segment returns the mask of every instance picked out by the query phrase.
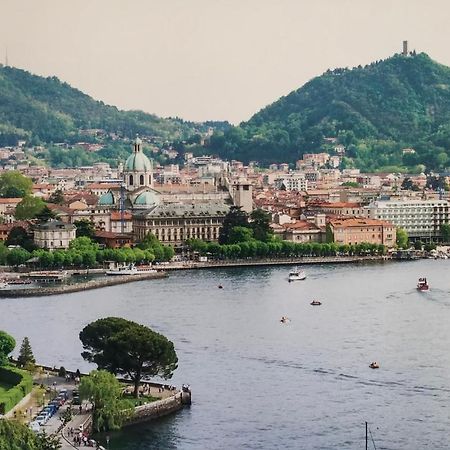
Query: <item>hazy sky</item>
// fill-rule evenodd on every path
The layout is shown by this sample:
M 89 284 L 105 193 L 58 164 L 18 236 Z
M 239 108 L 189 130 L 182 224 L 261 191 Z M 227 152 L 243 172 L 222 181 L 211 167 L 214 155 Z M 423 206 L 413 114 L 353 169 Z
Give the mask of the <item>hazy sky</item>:
M 407 39 L 416 51 L 424 51 L 441 63 L 450 65 L 450 0 L 177 0 L 0 0 L 0 53 L 2 61 L 7 46 L 10 64 L 43 76 L 54 75 L 96 98 L 124 109 L 140 109 L 162 116 L 177 116 L 191 120 L 228 120 L 235 123 L 247 119 L 261 108 L 302 85 L 328 68 L 354 66 L 385 58 L 401 49 L 402 40 Z

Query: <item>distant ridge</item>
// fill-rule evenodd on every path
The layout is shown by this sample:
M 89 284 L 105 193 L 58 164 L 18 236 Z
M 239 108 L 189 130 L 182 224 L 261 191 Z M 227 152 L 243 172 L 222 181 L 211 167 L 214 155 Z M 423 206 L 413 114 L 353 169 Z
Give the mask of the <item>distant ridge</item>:
M 450 68 L 437 63 L 424 53 L 417 54 L 413 52 L 407 56 L 397 54 L 385 60 L 354 68 L 329 70 L 255 114 L 250 120 L 228 130 L 225 135 L 217 134 L 211 139 L 210 151 L 225 157 L 244 161 L 257 160 L 267 164 L 274 162 L 293 162 L 306 152 L 331 151 L 324 138 L 334 137 L 348 148 L 347 157 L 343 164 L 352 164 L 369 170 L 392 166 L 416 168 L 422 164 L 432 168 L 444 168 L 450 159 Z M 417 153 L 402 154 L 402 148 L 413 146 Z
M 201 126 L 215 125 L 214 121 L 204 125 L 171 118 L 165 119 L 139 111 L 121 111 L 115 107 L 93 99 L 89 96 L 54 77 L 44 78 L 10 66 L 0 66 L 0 145 L 15 145 L 18 139 L 24 139 L 32 143 L 74 141 L 80 140 L 79 129 L 103 129 L 108 132 L 118 133 L 126 137 L 133 137 L 138 133 L 142 135 L 152 135 L 169 140 L 183 139 L 194 134 Z

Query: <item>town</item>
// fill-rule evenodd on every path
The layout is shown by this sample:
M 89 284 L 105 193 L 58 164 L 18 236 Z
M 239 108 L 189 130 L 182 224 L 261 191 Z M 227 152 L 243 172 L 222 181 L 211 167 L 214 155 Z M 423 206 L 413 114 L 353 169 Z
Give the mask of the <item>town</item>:
M 368 243 L 393 248 L 397 246 L 397 229 L 406 234 L 411 243 L 434 244 L 448 241 L 450 237 L 448 191 L 449 174 L 361 173 L 359 169 L 340 169 L 340 163 L 347 149 L 335 139 L 328 139 L 333 145 L 333 152 L 304 154 L 293 167 L 288 164 L 272 164 L 267 168 L 260 167 L 256 161 L 245 165 L 239 161 L 227 161 L 211 156 L 194 156 L 187 145 L 181 162 L 175 163 L 180 154 L 174 150 L 163 150 L 169 159 L 166 165 L 155 165 L 146 154 L 156 150 L 148 142 L 149 138 L 139 137 L 129 142 L 130 156 L 115 167 L 103 162 L 81 167 L 55 168 L 37 164 L 32 156 L 37 150 L 20 142 L 18 146 L 0 148 L 2 174 L 18 172 L 32 180 L 31 192 L 23 197 L 14 195 L 14 189 L 3 189 L 0 201 L 0 238 L 10 245 L 20 227 L 38 247 L 50 250 L 67 249 L 76 235 L 76 224 L 91 227 L 95 238 L 104 248 L 130 247 L 152 233 L 162 244 L 173 246 L 177 258 L 183 255 L 188 241 L 194 239 L 217 243 L 223 222 L 232 205 L 249 214 L 256 209 L 264 210 L 270 217 L 270 227 L 275 238 L 296 243 L 333 243 L 345 245 Z M 30 197 L 41 200 L 51 212 L 49 220 L 40 221 L 26 213 L 16 214 Z M 87 152 L 96 150 L 100 145 L 86 145 L 78 142 L 77 147 Z M 415 149 L 409 148 L 402 151 L 411 154 Z M 209 139 L 210 131 L 201 139 Z

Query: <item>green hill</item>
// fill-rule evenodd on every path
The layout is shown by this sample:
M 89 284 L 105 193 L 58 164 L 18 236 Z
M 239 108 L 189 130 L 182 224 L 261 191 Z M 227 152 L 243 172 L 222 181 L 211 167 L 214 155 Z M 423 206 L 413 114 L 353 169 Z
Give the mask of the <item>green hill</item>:
M 424 54 L 406 56 L 398 55 L 363 67 L 329 70 L 322 75 L 311 80 L 302 87 L 261 110 L 248 121 L 223 133 L 216 133 L 211 140 L 210 151 L 231 159 L 256 160 L 266 164 L 273 162 L 293 162 L 306 152 L 332 151 L 332 147 L 323 138 L 334 137 L 348 149 L 343 165 L 355 165 L 366 170 L 375 170 L 395 166 L 419 170 L 424 168 L 416 165 L 423 164 L 430 168 L 444 168 L 450 160 L 450 68 L 437 63 Z M 401 154 L 404 147 L 413 147 L 417 153 Z
M 128 137 L 134 137 L 136 133 L 158 137 L 170 140 L 183 139 L 194 134 L 198 129 L 205 125 L 186 122 L 180 119 L 165 119 L 139 111 L 121 111 L 100 101 L 96 101 L 87 95 L 54 77 L 44 78 L 16 68 L 0 66 L 0 145 L 14 145 L 18 139 L 25 139 L 33 143 L 44 142 L 73 142 L 87 138 L 80 138 L 79 130 L 99 128 Z

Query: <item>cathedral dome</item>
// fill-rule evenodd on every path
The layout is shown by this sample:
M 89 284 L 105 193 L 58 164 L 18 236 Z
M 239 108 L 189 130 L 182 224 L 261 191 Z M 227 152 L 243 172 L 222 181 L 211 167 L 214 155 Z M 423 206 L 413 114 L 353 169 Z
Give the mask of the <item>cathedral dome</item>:
M 108 192 L 104 194 L 99 198 L 98 205 L 106 206 L 110 206 L 115 204 L 114 196 L 113 195 L 111 191 L 108 191 Z
M 134 202 L 134 206 L 138 208 L 149 208 L 160 204 L 160 200 L 158 195 L 153 191 L 145 191 L 143 192 L 137 196 Z
M 152 165 L 148 157 L 141 151 L 138 152 L 135 152 L 128 157 L 125 164 L 125 171 L 134 172 L 152 172 Z

